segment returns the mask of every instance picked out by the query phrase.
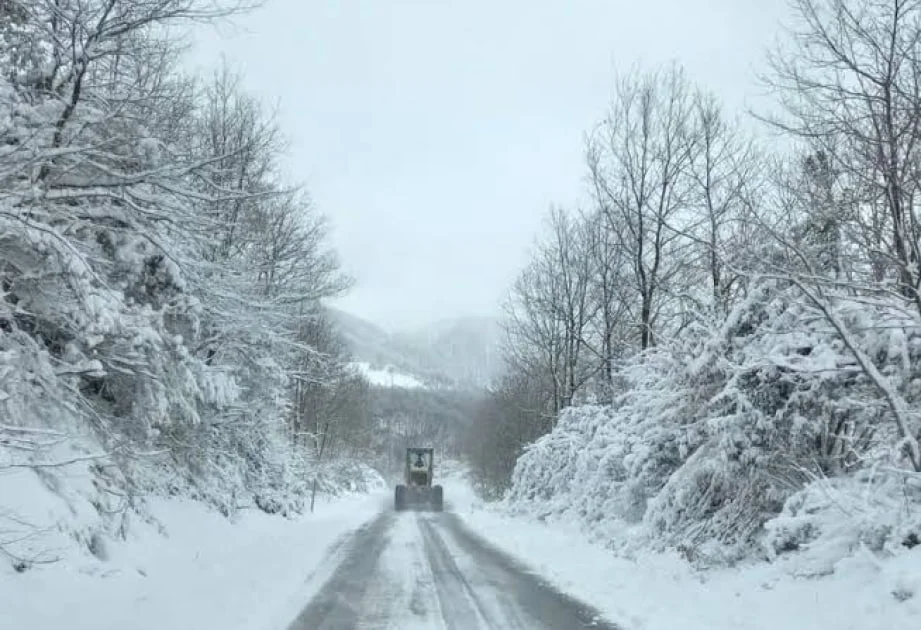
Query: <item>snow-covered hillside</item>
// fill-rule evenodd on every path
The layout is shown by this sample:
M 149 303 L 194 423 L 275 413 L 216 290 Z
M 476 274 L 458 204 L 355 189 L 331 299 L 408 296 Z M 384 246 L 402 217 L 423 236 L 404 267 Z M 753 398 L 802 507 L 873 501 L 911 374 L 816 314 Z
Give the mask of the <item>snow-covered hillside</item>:
M 346 341 L 357 365 L 367 365 L 360 369 L 386 373 L 381 384 L 390 385 L 389 373 L 399 373 L 430 386 L 447 386 L 470 389 L 480 389 L 490 384 L 499 374 L 502 368 L 499 352 L 500 330 L 497 320 L 487 317 L 460 317 L 441 320 L 431 325 L 410 330 L 390 332 L 368 321 L 339 309 L 329 308 L 328 312 Z
M 384 365 L 390 365 L 405 371 L 417 371 L 419 367 L 413 357 L 409 356 L 392 341 L 392 335 L 382 328 L 373 323 L 362 318 L 337 308 L 327 307 L 327 313 L 346 343 L 355 360 L 377 366 Z
M 379 387 L 404 388 L 408 389 L 423 388 L 427 387 L 426 383 L 413 375 L 402 371 L 391 365 L 380 367 L 373 366 L 370 362 L 362 361 L 356 361 L 349 364 L 351 368 L 368 380 L 371 385 Z
M 467 316 L 440 320 L 428 326 L 398 333 L 395 338 L 402 347 L 406 347 L 418 358 L 425 369 L 440 370 L 461 386 L 481 388 L 488 386 L 500 375 L 503 367 L 500 352 L 501 327 L 495 318 Z

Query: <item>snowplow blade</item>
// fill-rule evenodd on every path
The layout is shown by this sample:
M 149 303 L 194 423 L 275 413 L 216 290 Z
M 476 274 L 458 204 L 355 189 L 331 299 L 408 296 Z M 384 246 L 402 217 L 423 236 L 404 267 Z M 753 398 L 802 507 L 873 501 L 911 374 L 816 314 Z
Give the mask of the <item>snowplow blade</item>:
M 443 511 L 443 490 L 441 486 L 408 486 L 400 484 L 396 487 L 395 494 L 395 510 L 400 511 L 409 509 L 414 510 L 424 510 Z

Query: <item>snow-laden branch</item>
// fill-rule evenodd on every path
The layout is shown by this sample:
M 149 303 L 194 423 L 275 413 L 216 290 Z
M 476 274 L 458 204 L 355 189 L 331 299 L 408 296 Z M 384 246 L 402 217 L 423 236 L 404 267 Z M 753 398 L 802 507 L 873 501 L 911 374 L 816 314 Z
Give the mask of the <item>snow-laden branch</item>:
M 914 471 L 921 472 L 921 446 L 917 435 L 913 434 L 911 418 L 912 411 L 904 398 L 892 384 L 879 370 L 873 361 L 861 348 L 859 343 L 829 302 L 818 290 L 811 288 L 794 276 L 783 278 L 793 283 L 823 314 L 834 328 L 863 371 L 884 397 L 892 414 L 901 439 L 901 446 L 907 454 Z
M 113 455 L 109 453 L 98 453 L 95 454 L 45 462 L 44 461 L 17 462 L 13 461 L 4 463 L 0 463 L 0 470 L 21 468 L 32 469 L 55 468 L 64 467 L 79 463 L 95 461 L 109 458 Z

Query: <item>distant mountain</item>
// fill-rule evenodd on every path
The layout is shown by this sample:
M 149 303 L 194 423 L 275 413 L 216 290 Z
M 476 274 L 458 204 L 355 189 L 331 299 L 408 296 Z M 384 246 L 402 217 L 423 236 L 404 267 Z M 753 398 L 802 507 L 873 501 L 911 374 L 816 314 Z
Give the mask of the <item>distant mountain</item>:
M 414 381 L 429 387 L 484 388 L 498 375 L 501 368 L 498 349 L 501 330 L 496 319 L 487 317 L 463 317 L 441 320 L 430 325 L 392 334 L 364 319 L 336 308 L 327 308 L 332 320 L 336 323 L 348 344 L 356 363 L 362 363 L 361 370 L 366 373 L 387 372 L 387 380 L 396 386 Z
M 394 338 L 400 347 L 409 349 L 413 355 L 419 357 L 426 369 L 441 371 L 459 386 L 485 387 L 498 377 L 502 368 L 499 348 L 501 336 L 501 330 L 497 319 L 483 316 L 467 316 L 442 320 L 421 328 L 396 334 Z
M 362 318 L 336 308 L 327 307 L 327 311 L 332 321 L 336 324 L 347 343 L 355 359 L 377 366 L 383 366 L 390 365 L 410 371 L 416 370 L 419 366 L 402 352 L 392 341 L 389 333 L 378 326 Z
M 415 376 L 392 365 L 388 365 L 382 368 L 374 366 L 370 363 L 365 361 L 353 361 L 350 366 L 354 371 L 362 375 L 372 386 L 407 389 L 431 388 L 430 384 L 423 381 Z
M 407 387 L 410 382 L 413 387 L 443 387 L 454 386 L 452 380 L 442 372 L 429 369 L 421 357 L 414 356 L 412 350 L 401 346 L 398 340 L 382 328 L 364 319 L 339 309 L 326 307 L 330 318 L 337 325 L 348 346 L 353 358 L 353 367 L 366 376 L 372 384 L 380 386 Z

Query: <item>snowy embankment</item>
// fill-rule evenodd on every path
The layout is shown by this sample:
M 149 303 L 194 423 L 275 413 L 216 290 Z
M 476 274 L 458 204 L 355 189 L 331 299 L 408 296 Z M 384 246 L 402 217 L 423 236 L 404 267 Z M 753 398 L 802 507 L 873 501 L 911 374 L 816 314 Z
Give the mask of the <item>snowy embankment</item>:
M 70 492 L 51 492 L 31 469 L 7 470 L 0 479 L 0 490 L 9 491 L 3 498 L 15 505 L 21 529 L 13 532 L 10 518 L 3 534 L 7 548 L 29 556 L 33 562 L 20 573 L 13 562 L 0 562 L 0 608 L 4 627 L 37 630 L 72 630 L 218 628 L 225 630 L 278 630 L 293 619 L 334 567 L 336 542 L 379 512 L 386 495 L 380 483 L 373 492 L 317 497 L 315 512 L 287 518 L 253 509 L 241 510 L 229 518 L 201 502 L 183 498 L 148 497 L 140 514 L 134 513 L 125 525 L 124 540 L 92 533 L 96 510 L 85 492 L 91 476 L 69 478 Z M 15 539 L 25 536 L 28 544 L 12 545 Z
M 787 289 L 766 284 L 750 292 L 716 331 L 674 347 L 661 346 L 620 362 L 607 403 L 574 405 L 560 413 L 552 431 L 527 446 L 518 458 L 499 513 L 468 509 L 470 525 L 552 577 L 560 586 L 598 606 L 626 628 L 683 628 L 788 629 L 921 627 L 921 476 L 911 458 L 921 428 L 916 411 L 921 405 L 921 328 L 898 309 L 836 299 L 833 316 L 852 329 L 843 343 L 840 330 Z M 876 367 L 868 370 L 865 357 L 873 357 Z
M 571 520 L 538 521 L 535 515 L 511 514 L 504 505 L 481 503 L 463 477 L 457 476 L 446 482 L 446 497 L 451 507 L 474 532 L 517 559 L 563 591 L 590 604 L 626 630 L 792 630 L 885 630 L 921 627 L 921 545 L 884 560 L 857 544 L 852 554 L 841 557 L 836 545 L 849 544 L 846 532 L 839 531 L 811 551 L 805 549 L 771 563 L 753 561 L 728 568 L 697 570 L 677 553 L 636 552 L 628 559 L 589 539 L 583 527 Z

